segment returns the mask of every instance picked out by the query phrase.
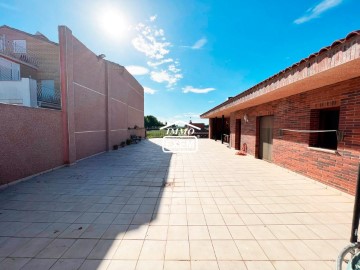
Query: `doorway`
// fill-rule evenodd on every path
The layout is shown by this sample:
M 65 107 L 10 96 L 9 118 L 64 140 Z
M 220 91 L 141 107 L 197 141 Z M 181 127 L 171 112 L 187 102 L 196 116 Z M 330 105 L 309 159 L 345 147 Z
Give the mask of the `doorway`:
M 236 119 L 236 123 L 235 138 L 235 150 L 240 150 L 241 148 L 241 119 Z
M 262 116 L 261 118 L 260 116 L 259 131 L 259 158 L 268 161 L 272 162 L 272 155 L 273 135 L 273 129 L 274 117 L 272 116 Z

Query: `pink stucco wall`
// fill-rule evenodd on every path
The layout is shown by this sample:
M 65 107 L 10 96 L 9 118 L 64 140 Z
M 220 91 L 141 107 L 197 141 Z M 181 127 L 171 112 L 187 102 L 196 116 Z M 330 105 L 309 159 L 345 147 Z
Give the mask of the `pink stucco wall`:
M 13 105 L 0 104 L 0 121 L 1 125 L 0 132 L 0 185 L 6 184 L 15 180 L 63 165 L 62 140 L 61 112 L 56 110 L 42 109 L 38 109 Z
M 100 58 L 77 39 L 67 27 L 60 25 L 59 30 L 60 59 L 62 66 L 62 89 L 67 94 L 63 94 L 64 113 L 68 117 L 64 124 L 68 131 L 69 136 L 68 143 L 65 147 L 68 154 L 68 164 L 88 156 L 112 149 L 113 145 L 126 141 L 132 135 L 144 136 L 144 89 L 129 72 L 121 65 Z M 133 129 L 135 125 L 139 129 Z

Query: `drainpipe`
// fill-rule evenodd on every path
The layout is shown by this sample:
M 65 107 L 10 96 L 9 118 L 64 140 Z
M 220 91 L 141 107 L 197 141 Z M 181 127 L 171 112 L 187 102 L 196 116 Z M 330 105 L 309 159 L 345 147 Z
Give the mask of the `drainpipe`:
M 224 120 L 224 115 L 222 115 L 222 121 L 221 126 L 222 124 L 221 129 L 221 141 L 222 145 L 224 141 L 224 135 L 223 137 L 224 129 L 224 123 L 225 125 Z

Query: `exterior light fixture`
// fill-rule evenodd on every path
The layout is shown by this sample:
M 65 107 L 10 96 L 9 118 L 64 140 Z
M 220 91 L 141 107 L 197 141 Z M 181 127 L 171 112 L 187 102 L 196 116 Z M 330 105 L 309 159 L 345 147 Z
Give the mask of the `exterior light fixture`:
M 249 121 L 248 116 L 246 113 L 243 117 L 245 122 L 247 123 Z

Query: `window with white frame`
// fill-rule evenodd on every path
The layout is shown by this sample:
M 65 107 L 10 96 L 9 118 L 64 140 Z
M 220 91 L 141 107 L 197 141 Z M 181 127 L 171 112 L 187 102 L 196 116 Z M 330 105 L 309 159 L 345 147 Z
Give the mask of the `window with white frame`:
M 13 45 L 14 53 L 26 53 L 27 49 L 26 48 L 26 40 L 13 40 Z

